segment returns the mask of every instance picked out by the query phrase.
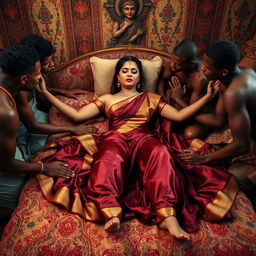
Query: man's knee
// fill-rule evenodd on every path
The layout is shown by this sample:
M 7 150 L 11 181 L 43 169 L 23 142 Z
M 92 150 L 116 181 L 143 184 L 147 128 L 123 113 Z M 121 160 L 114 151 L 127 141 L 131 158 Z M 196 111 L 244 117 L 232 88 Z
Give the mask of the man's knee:
M 201 128 L 197 125 L 193 125 L 186 127 L 184 130 L 184 136 L 186 139 L 190 139 L 199 138 L 201 134 Z

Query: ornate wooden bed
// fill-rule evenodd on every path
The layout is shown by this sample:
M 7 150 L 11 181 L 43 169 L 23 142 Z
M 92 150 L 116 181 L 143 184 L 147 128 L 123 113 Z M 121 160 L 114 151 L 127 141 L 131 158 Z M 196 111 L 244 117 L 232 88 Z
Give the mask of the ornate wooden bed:
M 193 241 L 180 241 L 170 236 L 168 232 L 159 229 L 154 225 L 144 225 L 135 219 L 127 222 L 122 223 L 120 230 L 114 234 L 105 233 L 102 224 L 97 224 L 86 221 L 78 216 L 70 213 L 63 209 L 46 201 L 35 178 L 29 178 L 22 191 L 19 203 L 4 231 L 0 244 L 0 256 L 7 255 L 41 255 L 78 255 L 149 255 L 153 256 L 160 255 L 190 256 L 197 255 L 203 256 L 218 255 L 233 255 L 250 256 L 256 255 L 256 222 L 255 213 L 250 202 L 243 193 L 239 191 L 232 209 L 234 217 L 232 221 L 217 223 L 211 223 L 200 220 L 199 225 L 199 230 L 191 235 Z M 164 65 L 168 65 L 170 58 L 169 54 L 155 50 L 139 47 L 119 47 L 92 52 L 79 57 L 56 69 L 52 73 L 50 79 L 53 85 L 63 88 L 82 89 L 86 90 L 85 94 L 80 94 L 77 100 L 60 97 L 64 102 L 78 109 L 94 99 L 94 80 L 90 62 L 90 58 L 94 56 L 107 59 L 116 59 L 128 54 L 144 59 L 152 60 L 156 56 L 160 56 Z M 56 124 L 72 122 L 54 108 L 50 109 L 50 122 Z M 107 130 L 107 121 L 100 116 L 88 125 L 95 125 L 102 131 Z M 49 137 L 49 144 L 54 139 L 69 136 L 68 134 L 59 134 Z M 44 151 L 38 154 L 45 154 Z

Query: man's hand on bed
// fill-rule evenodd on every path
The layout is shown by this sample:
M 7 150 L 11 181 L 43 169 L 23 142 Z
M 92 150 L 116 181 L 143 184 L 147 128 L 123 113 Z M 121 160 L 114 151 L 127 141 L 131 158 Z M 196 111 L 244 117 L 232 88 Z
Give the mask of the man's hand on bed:
M 62 177 L 69 178 L 74 176 L 75 175 L 73 171 L 69 168 L 68 169 L 68 165 L 62 162 L 56 161 L 48 164 L 44 164 L 43 174 L 54 177 Z
M 186 164 L 203 164 L 208 162 L 207 155 L 202 155 L 195 151 L 188 149 L 187 150 L 183 150 L 184 153 L 183 154 L 179 154 L 178 157 Z
M 73 133 L 77 135 L 90 134 L 96 133 L 99 132 L 98 128 L 97 128 L 93 125 L 88 125 L 87 123 L 85 124 L 77 125 L 73 127 Z

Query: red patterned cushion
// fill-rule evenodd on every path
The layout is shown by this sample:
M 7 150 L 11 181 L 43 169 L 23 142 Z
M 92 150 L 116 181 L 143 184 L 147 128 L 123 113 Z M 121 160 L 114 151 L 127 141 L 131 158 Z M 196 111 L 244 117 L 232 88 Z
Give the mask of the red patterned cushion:
M 55 75 L 55 84 L 57 84 L 59 88 L 66 89 L 84 89 L 89 88 L 93 89 L 93 79 L 91 71 L 91 69 L 89 61 L 84 61 L 86 60 L 82 59 L 81 60 L 71 64 L 67 67 L 62 69 L 61 70 L 54 73 Z
M 256 223 L 255 214 L 249 200 L 240 192 L 237 197 L 232 209 L 234 217 L 233 221 L 217 223 L 208 223 L 202 220 L 199 224 L 199 230 L 191 235 L 193 240 L 191 242 L 179 241 L 170 236 L 168 232 L 163 230 L 158 229 L 156 225 L 151 226 L 142 224 L 136 220 L 129 221 L 122 224 L 120 230 L 114 234 L 109 234 L 105 232 L 102 225 L 88 222 L 75 215 L 68 212 L 50 203 L 44 199 L 36 180 L 32 178 L 26 184 L 20 196 L 20 204 L 14 212 L 9 223 L 6 227 L 0 243 L 0 256 L 6 255 L 10 256 L 39 255 L 37 256 L 62 255 L 82 255 L 149 255 L 153 256 L 162 255 L 197 256 L 221 256 L 251 256 L 256 255 Z

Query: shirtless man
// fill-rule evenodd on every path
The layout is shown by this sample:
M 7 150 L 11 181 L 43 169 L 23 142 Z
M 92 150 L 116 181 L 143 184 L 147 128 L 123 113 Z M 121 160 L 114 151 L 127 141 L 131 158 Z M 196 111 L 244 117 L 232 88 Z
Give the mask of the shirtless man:
M 26 174 L 34 174 L 43 173 L 50 176 L 70 177 L 73 176 L 73 172 L 63 162 L 56 162 L 48 164 L 36 163 L 29 163 L 25 162 L 20 151 L 16 146 L 16 134 L 19 124 L 19 118 L 14 98 L 19 89 L 31 89 L 38 85 L 41 78 L 39 57 L 33 49 L 20 45 L 16 45 L 4 50 L 4 51 L 0 56 L 0 157 L 0 219 L 9 216 L 12 211 L 17 205 L 20 191 L 25 181 Z
M 163 71 L 163 80 L 161 80 L 158 89 L 158 93 L 162 95 L 164 100 L 172 105 L 177 109 L 181 109 L 193 103 L 200 98 L 205 93 L 205 89 L 208 82 L 201 69 L 200 68 L 201 63 L 198 58 L 198 53 L 197 48 L 194 42 L 189 40 L 183 40 L 174 48 L 170 65 L 170 68 Z M 201 137 L 199 138 L 206 136 L 209 129 L 209 127 L 203 126 L 198 123 L 198 122 L 190 120 L 190 121 L 183 124 L 181 128 L 179 124 L 178 131 L 182 128 L 184 137 L 190 139 L 190 138 Z M 167 89 L 168 82 L 169 84 Z
M 221 96 L 218 101 L 216 111 L 214 114 L 207 116 L 209 122 L 223 122 L 225 119 L 225 115 L 228 122 L 228 126 L 231 130 L 233 138 L 233 142 L 212 153 L 205 155 L 201 155 L 191 150 L 187 150 L 180 157 L 183 161 L 189 164 L 196 164 L 207 163 L 213 161 L 230 160 L 237 156 L 239 156 L 250 152 L 250 146 L 252 142 L 255 146 L 256 136 L 256 116 L 255 112 L 256 108 L 256 74 L 252 69 L 246 68 L 239 68 L 238 63 L 240 59 L 240 53 L 238 48 L 232 41 L 226 40 L 222 40 L 216 42 L 207 48 L 206 52 L 203 58 L 203 63 L 202 70 L 209 80 L 219 80 L 221 87 Z M 254 170 L 247 172 L 240 168 L 233 173 L 242 189 L 254 184 L 254 188 L 256 189 L 256 175 Z M 242 184 L 246 181 L 247 179 L 247 184 Z M 251 175 L 254 171 L 254 176 Z
M 53 125 L 48 123 L 48 114 L 44 111 L 38 110 L 38 103 L 43 102 L 44 105 L 49 105 L 49 102 L 34 90 L 23 89 L 19 91 L 16 97 L 19 115 L 22 122 L 20 124 L 17 134 L 17 141 L 25 159 L 28 160 L 30 156 L 34 154 L 42 148 L 45 144 L 49 134 L 65 132 L 70 132 L 79 135 L 87 133 L 92 133 L 98 131 L 93 127 L 88 127 L 88 125 L 62 126 Z M 22 39 L 20 43 L 36 50 L 40 57 L 41 69 L 41 74 L 46 75 L 54 67 L 53 56 L 55 50 L 50 41 L 49 41 L 38 35 L 28 35 Z M 75 93 L 83 93 L 82 89 L 74 91 L 48 87 L 49 91 L 54 94 L 63 95 L 71 98 L 75 98 Z

